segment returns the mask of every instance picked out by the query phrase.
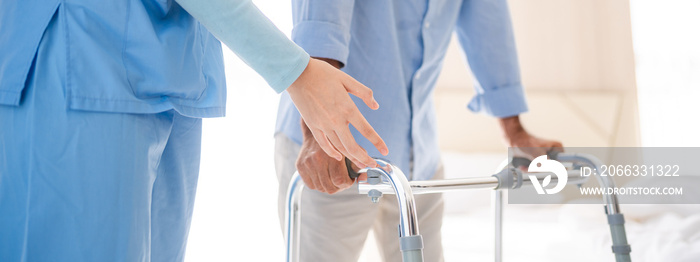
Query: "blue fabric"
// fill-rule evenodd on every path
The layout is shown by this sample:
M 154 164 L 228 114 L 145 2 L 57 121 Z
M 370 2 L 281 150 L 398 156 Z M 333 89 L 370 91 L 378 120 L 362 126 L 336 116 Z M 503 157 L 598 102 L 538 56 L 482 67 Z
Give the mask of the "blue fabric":
M 309 55 L 285 36 L 282 32 L 277 29 L 273 23 L 264 16 L 250 0 L 208 0 L 204 2 L 197 0 L 177 0 L 189 13 L 197 19 L 220 40 L 232 50 L 248 65 L 261 75 L 274 90 L 279 93 L 283 91 L 292 84 L 305 69 L 309 60 Z
M 18 106 L 0 106 L 0 261 L 72 261 L 183 261 L 199 168 L 201 140 L 201 119 L 186 117 L 172 110 L 154 114 L 133 114 L 67 110 L 67 74 L 64 29 L 56 18 L 49 25 L 39 45 L 34 65 L 29 67 L 24 95 Z
M 292 39 L 312 56 L 335 59 L 344 64 L 344 71 L 372 89 L 381 107 L 376 111 L 369 110 L 359 99 L 353 98 L 363 114 L 389 146 L 390 154 L 384 157 L 404 170 L 409 170 L 409 163 L 413 157 L 414 167 L 409 178 L 420 180 L 429 179 L 435 172 L 439 159 L 435 113 L 432 94 L 451 35 L 456 31 L 476 80 L 476 95 L 468 105 L 469 109 L 498 117 L 512 116 L 525 112 L 527 108 L 521 83 L 512 27 L 506 0 L 447 0 L 437 1 L 415 0 L 371 1 L 337 0 L 293 0 L 294 24 Z M 302 137 L 299 125 L 299 115 L 287 94 L 281 99 L 276 129 L 301 144 Z M 373 156 L 382 157 L 369 141 L 353 130 L 356 140 Z
M 65 48 L 59 51 L 65 59 L 57 62 L 65 67 L 67 108 L 78 110 L 131 113 L 158 113 L 173 109 L 181 114 L 193 117 L 216 117 L 225 115 L 226 88 L 221 44 L 204 26 L 209 28 L 250 66 L 263 76 L 275 91 L 282 92 L 304 71 L 309 59 L 309 55 L 288 39 L 248 0 L 214 0 L 203 3 L 191 0 L 179 0 L 189 8 L 188 12 L 174 0 L 134 0 L 112 1 L 68 0 L 23 0 L 19 1 L 0 1 L 0 105 L 18 105 L 36 49 L 49 20 L 56 14 L 56 23 L 64 29 L 61 36 Z M 201 25 L 189 12 L 201 20 Z

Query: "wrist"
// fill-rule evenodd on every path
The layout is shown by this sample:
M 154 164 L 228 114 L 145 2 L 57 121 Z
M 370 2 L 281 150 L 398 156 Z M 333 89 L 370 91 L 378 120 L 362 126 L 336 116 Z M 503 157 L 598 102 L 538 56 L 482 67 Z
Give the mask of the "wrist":
M 320 60 L 325 62 L 329 64 L 337 69 L 339 69 L 343 67 L 343 64 L 336 60 L 328 58 L 316 57 L 311 57 L 314 59 Z
M 503 136 L 509 141 L 518 136 L 526 133 L 526 132 L 519 119 L 518 115 L 509 117 L 499 119 L 499 123 L 502 131 Z
M 302 143 L 306 143 L 310 141 L 314 141 L 315 142 L 313 135 L 313 134 L 306 124 L 303 118 L 300 118 L 300 125 L 302 132 L 302 139 L 303 139 Z

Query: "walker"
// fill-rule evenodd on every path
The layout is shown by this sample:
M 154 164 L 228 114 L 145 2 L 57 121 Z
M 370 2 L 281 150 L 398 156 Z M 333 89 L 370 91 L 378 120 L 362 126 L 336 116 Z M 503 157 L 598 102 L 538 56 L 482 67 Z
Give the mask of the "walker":
M 380 166 L 376 168 L 367 168 L 354 172 L 346 159 L 350 176 L 353 180 L 362 173 L 367 173 L 367 180 L 359 181 L 358 193 L 368 195 L 375 204 L 383 194 L 396 194 L 400 213 L 399 230 L 400 248 L 402 252 L 403 262 L 423 262 L 423 241 L 419 231 L 414 198 L 414 194 L 425 194 L 474 189 L 487 188 L 493 189 L 492 206 L 494 216 L 495 242 L 494 262 L 502 262 L 502 241 L 503 189 L 518 188 L 524 185 L 532 185 L 532 181 L 523 178 L 533 174 L 540 181 L 544 179 L 547 173 L 530 173 L 520 171 L 519 166 L 529 166 L 530 161 L 522 158 L 514 158 L 508 165 L 495 174 L 489 176 L 470 178 L 418 181 L 408 181 L 402 170 L 387 162 L 379 159 L 375 159 Z M 304 184 L 297 171 L 292 177 L 288 189 L 286 201 L 287 205 L 285 217 L 286 261 L 291 262 L 299 262 L 299 251 L 301 196 L 304 188 Z M 627 241 L 624 223 L 624 218 L 620 211 L 617 195 L 603 195 L 605 211 L 612 236 L 612 251 L 617 262 L 631 262 L 630 254 L 631 248 Z M 581 177 L 579 171 L 581 167 L 589 167 L 599 172 L 602 163 L 592 155 L 571 153 L 558 153 L 554 152 L 549 154 L 549 158 L 564 163 L 570 163 L 574 168 L 567 170 L 568 184 L 575 184 L 580 185 L 586 182 L 588 177 Z M 600 176 L 598 172 L 594 172 L 601 187 L 608 188 L 616 187 L 611 176 Z M 551 182 L 557 182 L 557 176 L 551 176 Z

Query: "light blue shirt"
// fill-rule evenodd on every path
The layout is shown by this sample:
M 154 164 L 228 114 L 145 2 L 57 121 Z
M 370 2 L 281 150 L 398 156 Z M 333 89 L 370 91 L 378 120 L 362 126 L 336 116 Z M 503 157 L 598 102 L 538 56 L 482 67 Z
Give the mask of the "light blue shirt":
M 157 113 L 173 109 L 184 115 L 192 117 L 212 117 L 223 116 L 225 112 L 226 86 L 224 77 L 223 58 L 219 39 L 231 48 L 238 56 L 261 75 L 275 91 L 281 92 L 297 79 L 308 63 L 309 55 L 282 34 L 249 0 L 211 0 L 207 1 L 187 0 L 171 1 L 139 0 L 102 1 L 86 0 L 0 0 L 0 105 L 18 106 L 33 63 L 43 63 L 34 59 L 40 42 L 50 21 L 55 17 L 57 28 L 63 29 L 61 63 L 67 70 L 61 75 L 68 109 L 128 113 Z
M 358 98 L 353 98 L 363 114 L 388 145 L 390 154 L 384 158 L 397 165 L 403 170 L 408 170 L 412 161 L 414 165 L 409 179 L 420 180 L 430 179 L 435 172 L 440 158 L 437 138 L 435 110 L 432 95 L 452 33 L 456 32 L 476 80 L 476 95 L 467 106 L 470 110 L 498 117 L 514 116 L 527 111 L 520 75 L 511 21 L 506 0 L 388 0 L 384 1 L 326 0 L 293 0 L 294 27 L 291 38 L 312 56 L 335 59 L 344 64 L 344 71 L 372 89 L 381 109 L 374 111 L 368 108 Z M 299 116 L 288 95 L 284 94 L 281 100 L 276 130 L 285 134 L 298 143 L 302 141 Z M 382 157 L 369 141 L 353 130 L 354 137 L 372 156 Z

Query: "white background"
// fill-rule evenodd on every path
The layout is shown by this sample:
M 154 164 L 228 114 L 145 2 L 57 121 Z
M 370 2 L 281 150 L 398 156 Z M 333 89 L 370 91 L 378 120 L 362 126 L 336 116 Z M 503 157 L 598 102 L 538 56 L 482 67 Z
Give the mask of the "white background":
M 283 261 L 284 247 L 283 240 L 277 217 L 277 180 L 274 172 L 273 155 L 274 143 L 273 134 L 279 96 L 253 70 L 249 68 L 228 49 L 224 47 L 224 54 L 228 89 L 227 114 L 225 118 L 205 119 L 203 137 L 201 169 L 195 207 L 185 261 Z M 271 1 L 253 1 L 282 30 L 289 35 L 292 27 L 291 18 L 291 1 Z

